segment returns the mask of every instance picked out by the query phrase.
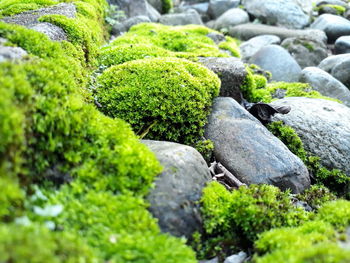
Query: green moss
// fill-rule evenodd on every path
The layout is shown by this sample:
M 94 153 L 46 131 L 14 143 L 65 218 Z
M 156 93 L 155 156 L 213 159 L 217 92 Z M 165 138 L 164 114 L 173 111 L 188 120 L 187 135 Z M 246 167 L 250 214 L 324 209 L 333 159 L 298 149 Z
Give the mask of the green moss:
M 203 139 L 204 140 L 199 140 L 194 146 L 199 153 L 201 153 L 201 154 L 207 163 L 209 164 L 212 159 L 213 156 L 214 146 L 213 142 L 211 140 L 207 140 Z
M 328 223 L 321 221 L 313 221 L 296 228 L 284 228 L 272 230 L 261 235 L 260 239 L 255 244 L 257 251 L 262 256 L 255 255 L 252 261 L 257 263 L 278 262 L 298 263 L 301 262 L 315 262 L 336 263 L 347 262 L 350 258 L 350 252 L 347 250 L 342 248 L 336 243 L 337 239 L 337 231 Z
M 27 262 L 40 263 L 44 262 L 61 263 L 72 263 L 77 262 L 92 263 L 97 262 L 97 257 L 94 251 L 85 244 L 80 239 L 73 236 L 67 232 L 52 232 L 45 228 L 38 225 L 33 225 L 29 227 L 11 224 L 9 225 L 0 225 L 0 261 L 18 263 Z
M 51 5 L 53 5 L 57 4 L 57 1 L 53 0 L 20 0 L 22 1 L 16 0 L 2 0 L 0 3 L 0 17 L 3 16 L 9 16 L 17 14 L 25 11 L 34 10 Z
M 319 185 L 315 184 L 317 185 L 313 185 L 308 189 L 307 189 L 302 193 L 297 195 L 297 199 L 305 202 L 312 207 L 312 208 L 317 209 L 325 203 L 329 201 L 336 200 L 337 198 L 329 189 L 322 185 Z
M 0 221 L 4 221 L 8 222 L 21 215 L 23 208 L 24 199 L 25 195 L 21 189 L 18 183 L 15 179 L 11 178 L 0 172 Z
M 169 13 L 169 12 L 173 7 L 173 1 L 171 0 L 162 0 L 162 9 L 163 13 Z
M 201 65 L 180 59 L 172 58 L 156 58 L 152 59 L 140 60 L 128 62 L 118 66 L 114 66 L 104 72 L 98 79 L 97 97 L 102 106 L 102 111 L 112 117 L 122 118 L 131 124 L 135 132 L 139 134 L 147 134 L 146 138 L 182 142 L 192 144 L 196 142 L 199 137 L 203 135 L 203 130 L 213 97 L 218 95 L 220 81 L 216 75 Z
M 234 39 L 230 37 L 227 36 L 226 39 L 226 41 L 222 42 L 219 43 L 219 48 L 230 51 L 233 57 L 238 57 L 239 59 L 240 55 L 239 47 L 238 47 L 236 39 Z
M 221 184 L 214 182 L 204 189 L 201 201 L 205 230 L 209 235 L 220 236 L 226 233 L 233 237 L 238 236 L 247 242 L 252 242 L 257 238 L 258 234 L 270 229 L 283 226 L 295 226 L 308 219 L 308 214 L 303 209 L 293 206 L 288 192 L 283 192 L 274 186 L 266 185 L 251 185 L 248 187 L 242 187 L 230 193 Z
M 341 15 L 345 13 L 346 9 L 345 7 L 339 5 L 325 4 L 320 6 L 315 10 L 319 11 L 323 9 L 324 8 L 331 8 L 335 10 L 338 15 Z
M 345 230 L 346 228 L 350 226 L 350 201 L 342 200 L 338 200 L 336 201 L 332 201 L 325 203 L 320 209 L 319 207 L 318 213 L 316 217 L 318 219 L 327 222 L 331 224 L 335 227 L 339 229 Z
M 229 55 L 219 50 L 221 49 L 215 44 L 213 40 L 206 36 L 209 33 L 214 31 L 208 28 L 201 26 L 190 25 L 184 26 L 167 26 L 159 24 L 149 23 L 142 23 L 132 27 L 129 32 L 120 37 L 116 38 L 111 45 L 114 46 L 118 46 L 122 44 L 143 44 L 154 45 L 158 47 L 175 53 L 176 56 L 193 60 L 200 56 L 209 57 L 228 57 Z M 238 49 L 235 49 L 235 42 L 229 37 L 227 44 L 220 44 L 227 49 L 233 50 L 236 55 Z

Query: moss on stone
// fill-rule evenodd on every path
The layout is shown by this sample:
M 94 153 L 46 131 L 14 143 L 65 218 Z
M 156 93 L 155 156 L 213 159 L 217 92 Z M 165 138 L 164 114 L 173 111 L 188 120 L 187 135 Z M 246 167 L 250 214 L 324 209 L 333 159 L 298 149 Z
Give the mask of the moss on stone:
M 231 55 L 239 58 L 240 56 L 239 48 L 237 43 L 236 39 L 234 39 L 228 36 L 226 36 L 226 41 L 220 42 L 219 44 L 219 48 L 230 51 Z
M 53 0 L 2 0 L 0 3 L 0 17 L 3 16 L 9 16 L 17 14 L 26 11 L 34 10 L 51 5 L 53 5 L 57 4 L 57 1 Z
M 171 0 L 162 0 L 162 9 L 163 13 L 169 13 L 169 12 L 173 7 L 173 1 Z
M 341 15 L 345 13 L 346 9 L 345 7 L 339 5 L 325 4 L 323 5 L 321 5 L 315 10 L 319 11 L 324 9 L 322 8 L 331 8 L 335 10 L 336 10 L 337 15 Z
M 297 199 L 305 202 L 314 209 L 317 209 L 325 203 L 329 201 L 332 201 L 337 199 L 337 198 L 329 189 L 322 185 L 319 185 L 315 184 L 310 187 L 310 188 L 305 190 L 304 192 L 297 195 Z
M 213 98 L 218 95 L 220 80 L 214 73 L 199 64 L 176 58 L 153 58 L 133 61 L 109 68 L 98 78 L 97 99 L 102 105 L 102 111 L 112 117 L 121 118 L 129 122 L 137 134 L 147 133 L 147 139 L 167 140 L 190 144 L 196 142 L 203 134 L 203 129 Z

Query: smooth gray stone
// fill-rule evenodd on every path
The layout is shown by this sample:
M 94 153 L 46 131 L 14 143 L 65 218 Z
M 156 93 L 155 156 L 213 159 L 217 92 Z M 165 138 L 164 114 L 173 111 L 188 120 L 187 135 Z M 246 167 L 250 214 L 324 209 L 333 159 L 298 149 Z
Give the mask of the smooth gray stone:
M 216 30 L 220 30 L 224 28 L 228 29 L 231 27 L 249 22 L 249 17 L 248 13 L 243 10 L 239 8 L 234 8 L 228 10 L 219 17 L 216 21 L 214 27 Z
M 350 60 L 350 54 L 339 54 L 341 55 L 336 55 L 330 56 L 321 61 L 321 63 L 317 66 L 320 68 L 329 73 L 331 73 L 332 69 L 338 64 L 344 61 L 349 60 Z
M 310 14 L 305 13 L 302 6 L 299 1 L 293 0 L 243 0 L 242 3 L 249 14 L 250 13 L 261 21 L 266 24 L 275 25 L 295 29 L 301 29 L 308 25 L 310 21 Z M 304 0 L 303 2 L 311 4 L 311 0 Z
M 308 37 L 312 39 L 326 43 L 327 41 L 327 37 L 325 33 L 321 30 L 312 29 L 302 30 L 296 30 L 284 28 L 279 27 L 259 24 L 248 23 L 240 25 L 233 27 L 229 30 L 229 36 L 236 37 L 243 40 L 248 40 L 251 38 L 261 35 L 275 35 L 279 37 L 283 40 L 286 38 L 295 37 Z
M 238 7 L 239 3 L 240 5 L 240 0 L 210 0 L 209 2 L 208 13 L 212 19 L 216 19 L 219 17 L 228 10 L 234 8 Z
M 331 75 L 337 79 L 350 89 L 350 58 L 349 60 L 345 60 L 335 65 L 331 72 Z
M 108 3 L 112 5 L 116 5 L 118 6 L 120 10 L 124 11 L 126 17 L 128 18 L 136 16 L 146 16 L 153 22 L 157 22 L 161 16 L 159 12 L 150 4 L 145 0 L 108 0 Z
M 302 68 L 316 66 L 324 59 L 328 56 L 328 52 L 327 47 L 323 42 L 316 41 L 311 39 L 307 37 L 301 37 L 297 38 L 289 38 L 284 40 L 280 45 L 287 50 Z
M 30 26 L 29 29 L 32 29 L 38 32 L 40 32 L 48 36 L 51 40 L 56 41 L 63 41 L 63 40 L 67 41 L 68 39 L 68 38 L 64 30 L 61 28 L 53 24 L 44 22 L 45 23 L 39 23 L 33 26 Z
M 116 24 L 112 26 L 112 34 L 115 36 L 121 35 L 123 32 L 127 32 L 131 27 L 140 23 L 149 23 L 152 21 L 146 16 L 134 16 L 136 17 L 132 17 L 122 22 Z
M 282 120 L 286 124 L 292 127 L 300 137 L 306 150 L 316 156 L 320 157 L 322 165 L 330 169 L 339 169 L 350 176 L 350 108 L 344 105 L 328 100 L 299 97 L 291 97 L 275 101 L 271 104 L 282 106 L 286 105 L 290 106 L 292 110 L 288 114 L 284 115 L 276 114 L 273 120 Z
M 278 36 L 272 35 L 260 35 L 262 36 L 257 36 L 252 38 L 245 42 L 244 42 L 239 46 L 241 53 L 242 58 L 244 61 L 248 61 L 252 56 L 262 48 L 268 45 L 273 44 L 280 44 L 281 40 Z
M 272 72 L 272 80 L 276 81 L 295 82 L 299 80 L 301 69 L 300 67 L 293 57 L 283 48 L 277 45 L 269 45 L 262 48 L 256 53 L 252 56 L 249 62 L 257 65 L 263 69 Z
M 245 261 L 248 257 L 248 255 L 244 252 L 242 251 L 238 253 L 230 256 L 225 259 L 224 263 L 244 263 Z
M 344 7 L 348 9 L 349 7 L 349 5 L 345 2 L 341 0 L 318 0 L 316 3 L 317 8 L 318 6 L 327 5 L 336 5 Z
M 179 237 L 183 236 L 190 238 L 195 231 L 200 231 L 202 226 L 198 201 L 200 200 L 202 194 L 202 190 L 208 182 L 212 180 L 209 170 L 205 161 L 199 152 L 192 147 L 175 143 L 169 142 L 146 140 L 141 141 L 148 146 L 155 154 L 160 163 L 164 168 L 162 173 L 155 179 L 155 187 L 148 196 L 147 199 L 150 203 L 149 211 L 158 219 L 158 223 L 162 231 Z
M 3 46 L 0 42 L 0 63 L 8 61 L 13 61 L 22 59 L 23 57 L 28 55 L 28 53 L 23 49 L 19 47 Z M 6 43 L 6 39 L 5 41 L 1 41 L 4 43 Z
M 246 80 L 247 72 L 244 63 L 240 59 L 232 57 L 228 58 L 204 57 L 200 57 L 198 61 L 200 63 L 218 75 L 221 81 L 220 96 L 225 97 L 231 97 L 240 103 L 242 102 L 242 94 L 240 88 L 244 84 Z
M 318 91 L 323 95 L 333 98 L 341 100 L 345 105 L 350 106 L 350 90 L 343 84 L 338 80 L 328 73 L 317 67 L 308 67 L 302 70 L 301 75 L 299 81 L 305 83 L 309 83 L 314 89 Z
M 350 35 L 350 21 L 343 17 L 335 15 L 329 14 L 323 14 L 317 18 L 311 25 L 310 28 L 317 29 L 324 31 L 326 34 L 330 43 L 332 43 L 338 38 L 345 35 Z
M 338 38 L 335 42 L 335 53 L 338 54 L 350 53 L 350 35 L 348 36 L 343 36 Z
M 172 14 L 167 14 L 160 17 L 159 22 L 160 23 L 166 25 L 170 25 L 174 26 L 179 25 L 196 24 L 201 25 L 203 24 L 202 20 L 198 12 L 193 9 L 189 10 L 184 13 Z
M 214 100 L 212 112 L 205 130 L 205 137 L 213 141 L 215 146 L 214 151 L 216 160 L 222 164 L 241 181 L 247 184 L 272 184 L 284 190 L 291 189 L 293 193 L 298 193 L 309 187 L 310 183 L 310 179 L 307 169 L 301 160 L 289 151 L 287 147 L 267 130 L 264 126 L 232 98 L 224 97 L 219 97 Z

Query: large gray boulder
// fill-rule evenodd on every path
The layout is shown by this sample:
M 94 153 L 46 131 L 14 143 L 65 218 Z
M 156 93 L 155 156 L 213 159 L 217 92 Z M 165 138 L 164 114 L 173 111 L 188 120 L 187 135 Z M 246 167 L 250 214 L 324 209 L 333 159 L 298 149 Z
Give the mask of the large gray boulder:
M 350 21 L 340 16 L 329 14 L 323 14 L 317 18 L 311 25 L 310 27 L 314 29 L 318 29 L 324 31 L 328 37 L 328 41 L 332 43 L 338 38 L 345 35 L 350 35 Z
M 338 54 L 350 53 L 350 36 L 341 36 L 343 37 L 339 37 L 335 42 L 335 53 Z
M 122 10 L 124 12 L 126 17 L 128 18 L 136 16 L 146 16 L 153 22 L 157 22 L 160 17 L 160 13 L 150 4 L 145 0 L 108 0 L 109 4 L 117 5 L 121 11 Z
M 306 150 L 316 156 L 321 157 L 321 163 L 326 167 L 330 169 L 339 169 L 350 176 L 350 108 L 336 102 L 320 99 L 316 99 L 300 97 L 291 97 L 276 101 L 271 104 L 280 106 L 285 105 L 291 106 L 292 109 L 290 113 L 285 115 L 276 115 L 275 120 L 281 120 L 294 129 L 300 137 Z
M 158 160 L 164 168 L 163 172 L 156 178 L 155 187 L 148 196 L 147 198 L 150 203 L 150 211 L 158 220 L 159 226 L 163 232 L 167 232 L 179 237 L 183 236 L 190 238 L 193 233 L 201 230 L 201 220 L 198 202 L 201 197 L 202 191 L 207 182 L 211 180 L 211 176 L 206 163 L 201 155 L 193 148 L 188 146 L 170 142 L 153 141 L 149 140 L 141 141 L 148 146 L 156 155 Z
M 256 17 L 264 23 L 267 24 L 280 26 L 288 28 L 301 29 L 308 25 L 310 20 L 310 14 L 305 13 L 302 6 L 299 1 L 293 0 L 243 0 L 242 2 L 246 9 L 248 13 L 249 13 Z M 305 3 L 309 3 L 311 5 L 311 0 L 304 0 Z
M 263 69 L 272 72 L 272 80 L 277 81 L 294 82 L 298 81 L 301 72 L 301 68 L 292 56 L 283 48 L 277 45 L 268 45 L 268 46 L 261 48 L 258 52 L 253 55 L 249 61 L 250 63 L 255 64 L 259 66 Z
M 239 8 L 233 8 L 228 10 L 224 13 L 215 21 L 214 28 L 217 30 L 225 29 L 229 29 L 231 27 L 249 22 L 249 17 L 247 13 L 243 10 Z
M 222 58 L 200 57 L 198 61 L 218 75 L 221 81 L 220 96 L 225 97 L 231 97 L 240 103 L 242 102 L 242 94 L 240 88 L 245 82 L 247 73 L 244 63 L 240 59 L 232 57 L 226 58 Z
M 193 9 L 189 9 L 189 10 L 183 13 L 169 14 L 164 15 L 160 17 L 159 22 L 160 23 L 166 25 L 171 25 L 173 26 L 180 25 L 195 24 L 202 25 L 203 23 L 201 18 L 197 11 Z
M 212 140 L 215 146 L 214 151 L 216 160 L 221 163 L 242 182 L 249 184 L 271 184 L 283 189 L 291 189 L 293 193 L 298 193 L 310 186 L 310 180 L 307 169 L 301 160 L 288 150 L 286 146 L 269 132 L 263 125 L 234 100 L 230 98 L 219 97 L 214 100 L 213 109 L 206 127 L 205 134 L 206 138 Z
M 244 61 L 248 61 L 252 56 L 262 48 L 268 45 L 275 44 L 280 44 L 281 40 L 278 36 L 272 35 L 260 35 L 262 36 L 257 36 L 252 38 L 245 42 L 244 42 L 239 46 L 241 53 L 242 58 Z
M 345 105 L 350 106 L 350 90 L 338 80 L 328 73 L 317 67 L 308 67 L 302 70 L 301 75 L 299 81 L 305 83 L 309 83 L 314 89 L 318 91 L 323 95 L 333 98 L 341 100 Z
M 260 24 L 249 23 L 240 25 L 233 27 L 229 30 L 229 36 L 236 37 L 240 39 L 247 40 L 260 35 L 275 35 L 281 38 L 281 40 L 292 37 L 308 37 L 312 39 L 326 43 L 327 41 L 327 36 L 323 31 L 315 29 L 299 30 L 283 28 L 275 26 L 264 25 Z
M 37 21 L 41 16 L 48 15 L 61 15 L 65 16 L 69 18 L 75 18 L 77 13 L 75 5 L 71 3 L 60 3 L 60 4 L 48 7 L 30 11 L 28 11 L 12 16 L 8 17 L 4 17 L 2 20 L 7 23 L 21 25 L 45 34 L 52 40 L 58 41 L 67 40 L 67 36 L 65 32 L 59 27 L 50 23 L 44 23 Z
M 323 60 L 319 65 L 319 67 L 329 73 L 349 88 L 350 88 L 350 76 L 349 72 L 350 66 L 350 54 L 341 54 L 343 55 L 339 55 L 331 56 Z
M 280 45 L 287 50 L 302 68 L 316 66 L 324 59 L 328 56 L 328 52 L 326 44 L 322 42 L 311 39 L 308 37 L 300 37 L 296 38 L 288 38 L 284 40 Z
M 240 0 L 210 0 L 209 2 L 208 13 L 212 19 L 216 19 L 228 10 L 234 8 L 238 7 L 239 3 L 240 5 Z

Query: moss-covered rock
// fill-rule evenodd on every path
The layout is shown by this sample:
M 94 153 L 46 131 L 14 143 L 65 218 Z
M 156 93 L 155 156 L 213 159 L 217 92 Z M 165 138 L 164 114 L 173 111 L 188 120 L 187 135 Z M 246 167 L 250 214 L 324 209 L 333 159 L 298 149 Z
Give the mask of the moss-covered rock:
M 98 78 L 97 99 L 102 105 L 102 111 L 112 117 L 122 118 L 131 124 L 136 133 L 146 135 L 146 139 L 167 140 L 188 143 L 195 143 L 202 134 L 213 98 L 218 95 L 220 81 L 216 75 L 201 65 L 177 58 L 155 58 L 151 59 L 133 61 L 109 68 Z

